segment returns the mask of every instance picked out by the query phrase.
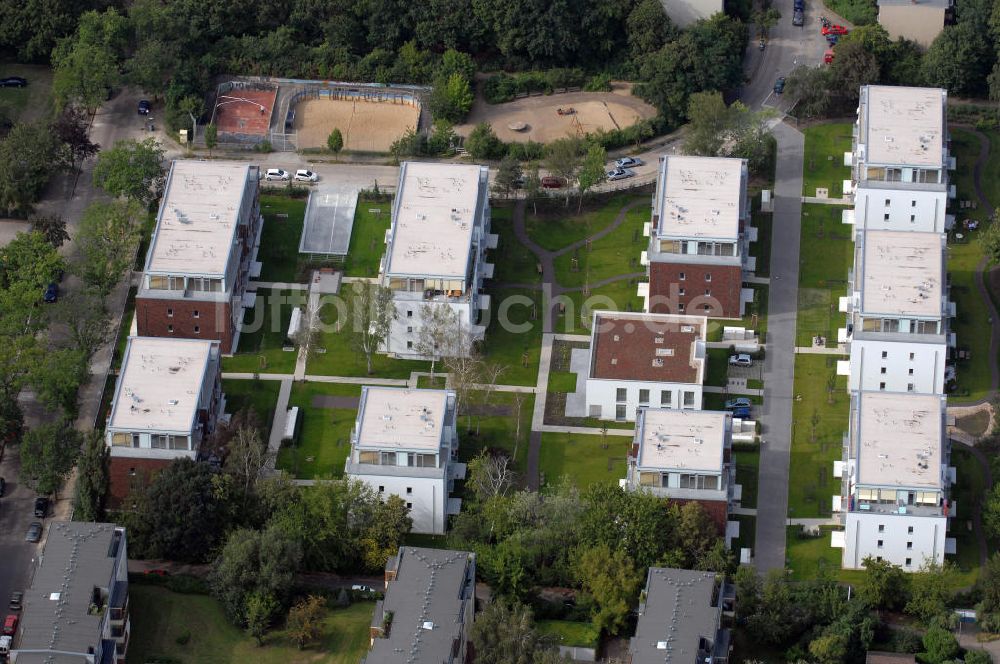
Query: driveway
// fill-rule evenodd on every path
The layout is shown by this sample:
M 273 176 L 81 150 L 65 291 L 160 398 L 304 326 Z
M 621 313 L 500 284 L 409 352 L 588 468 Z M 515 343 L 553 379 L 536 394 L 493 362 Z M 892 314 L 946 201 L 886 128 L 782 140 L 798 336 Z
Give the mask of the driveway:
M 795 334 L 796 326 L 802 179 L 804 136 L 783 122 L 774 127 L 777 150 L 768 322 L 764 368 L 765 398 L 761 416 L 762 441 L 758 487 L 755 558 L 758 570 L 764 572 L 785 567 L 785 534 L 791 437 Z

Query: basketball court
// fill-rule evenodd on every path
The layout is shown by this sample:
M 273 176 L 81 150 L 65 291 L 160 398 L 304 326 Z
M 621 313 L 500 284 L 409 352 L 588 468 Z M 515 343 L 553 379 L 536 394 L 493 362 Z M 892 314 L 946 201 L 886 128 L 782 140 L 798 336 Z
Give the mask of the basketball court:
M 269 136 L 271 119 L 277 93 L 277 88 L 269 90 L 243 89 L 233 89 L 217 97 L 214 118 L 218 133 L 222 135 L 226 134 L 256 136 Z
M 304 225 L 299 249 L 300 253 L 344 256 L 348 253 L 360 186 L 347 184 L 319 182 L 310 194 L 306 209 Z

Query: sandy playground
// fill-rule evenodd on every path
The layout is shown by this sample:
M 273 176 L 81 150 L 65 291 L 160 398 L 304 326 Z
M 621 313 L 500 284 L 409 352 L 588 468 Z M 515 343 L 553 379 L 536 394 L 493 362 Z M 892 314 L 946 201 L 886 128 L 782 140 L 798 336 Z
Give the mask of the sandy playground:
M 497 136 L 505 142 L 523 142 L 532 141 L 544 143 L 570 135 L 627 127 L 643 119 L 654 117 L 657 113 L 655 107 L 631 95 L 630 85 L 623 83 L 615 83 L 612 92 L 600 93 L 576 92 L 528 97 L 502 104 L 492 105 L 478 97 L 465 123 L 454 128 L 459 135 L 467 136 L 476 124 L 485 121 L 491 124 Z M 556 111 L 560 108 L 573 108 L 576 112 L 571 115 L 559 115 Z M 522 131 L 511 130 L 510 125 L 523 122 L 527 127 Z
M 295 107 L 294 127 L 297 132 L 296 146 L 300 149 L 326 147 L 328 137 L 334 128 L 339 128 L 344 136 L 344 148 L 348 150 L 375 152 L 388 152 L 392 143 L 409 129 L 417 126 L 420 110 L 417 106 L 384 102 L 372 102 L 349 100 L 334 100 L 322 98 L 301 101 Z

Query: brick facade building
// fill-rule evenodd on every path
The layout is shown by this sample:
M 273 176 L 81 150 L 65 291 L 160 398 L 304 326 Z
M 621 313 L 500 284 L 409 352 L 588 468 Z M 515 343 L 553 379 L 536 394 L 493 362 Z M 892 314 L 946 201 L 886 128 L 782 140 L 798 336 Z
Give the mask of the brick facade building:
M 741 299 L 743 276 L 742 267 L 735 265 L 708 265 L 659 262 L 651 262 L 649 266 L 649 289 L 648 312 L 653 313 L 669 313 L 699 315 L 717 318 L 740 318 L 742 305 Z

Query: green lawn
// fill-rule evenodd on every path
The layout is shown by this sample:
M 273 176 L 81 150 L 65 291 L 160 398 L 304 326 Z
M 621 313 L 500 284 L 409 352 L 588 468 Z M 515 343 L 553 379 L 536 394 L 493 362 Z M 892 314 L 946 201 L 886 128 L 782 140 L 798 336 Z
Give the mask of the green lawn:
M 608 198 L 604 198 L 595 203 L 589 203 L 582 214 L 577 214 L 575 205 L 564 207 L 554 205 L 543 211 L 538 215 L 533 214 L 530 209 L 526 210 L 526 229 L 529 236 L 535 243 L 546 249 L 554 251 L 590 236 L 611 224 L 624 206 L 636 196 L 628 194 L 618 194 Z
M 228 413 L 233 414 L 244 408 L 253 409 L 264 424 L 262 435 L 264 441 L 268 439 L 280 388 L 280 381 L 256 379 L 258 380 L 224 380 L 222 386 L 226 399 L 226 409 Z
M 627 451 L 632 442 L 632 437 L 612 435 L 606 436 L 607 450 L 603 447 L 601 435 L 589 435 L 547 432 L 542 434 L 540 457 L 540 472 L 545 483 L 556 483 L 565 475 L 581 489 L 599 482 L 609 482 L 616 483 L 625 477 Z
M 953 233 L 949 238 L 947 267 L 951 281 L 950 295 L 956 306 L 956 316 L 951 322 L 951 330 L 956 333 L 958 347 L 971 350 L 971 359 L 958 361 L 956 367 L 958 388 L 950 401 L 956 403 L 978 400 L 987 397 L 990 389 L 990 363 L 998 360 L 989 356 L 990 335 L 987 309 L 975 285 L 975 269 L 983 255 L 981 245 L 975 241 L 975 233 L 981 233 L 988 220 L 982 205 L 976 209 L 955 211 L 959 223 L 967 219 L 975 219 L 981 222 L 980 230 L 973 232 L 972 241 L 957 242 Z M 955 128 L 952 132 L 952 149 L 956 157 L 957 169 L 952 175 L 957 188 L 957 200 L 974 200 L 973 170 L 980 143 L 970 132 Z M 1000 168 L 992 157 L 987 163 L 981 182 L 993 205 L 1000 205 Z M 1000 154 L 1000 133 L 988 132 L 991 139 L 991 157 Z M 966 241 L 970 234 L 965 232 Z
M 840 198 L 843 194 L 843 180 L 851 178 L 850 168 L 843 166 L 843 154 L 852 149 L 852 133 L 853 125 L 848 123 L 817 124 L 804 130 L 805 137 L 803 179 L 804 195 L 811 197 L 816 195 L 816 188 L 828 188 L 829 198 Z
M 729 350 L 725 348 L 707 348 L 706 372 L 704 384 L 712 386 L 726 387 L 728 383 L 728 364 Z
M 836 375 L 836 362 L 840 356 L 809 355 L 796 355 L 795 365 L 792 440 L 790 467 L 795 471 L 790 475 L 789 496 L 789 518 L 807 518 L 828 517 L 831 513 L 833 495 L 841 490 L 840 480 L 833 477 L 833 461 L 842 459 L 842 441 L 848 427 L 849 396 L 846 390 L 846 377 Z M 828 391 L 832 379 L 833 392 Z
M 485 358 L 489 361 L 505 365 L 506 369 L 499 380 L 504 384 L 534 386 L 537 381 L 540 357 L 542 332 L 542 295 L 540 291 L 498 288 L 488 285 L 491 303 L 488 322 L 483 349 Z
M 734 520 L 740 522 L 740 536 L 733 541 L 731 548 L 735 559 L 738 563 L 741 548 L 749 548 L 753 550 L 755 546 L 756 528 L 756 517 L 748 515 L 731 515 L 728 520 Z
M 554 371 L 550 371 L 547 392 L 553 392 L 572 393 L 576 391 L 577 381 L 577 373 Z
M 648 245 L 648 239 L 642 234 L 643 224 L 649 221 L 651 213 L 648 198 L 617 199 L 622 206 L 633 201 L 642 203 L 627 212 L 623 223 L 614 231 L 592 243 L 589 248 L 585 246 L 560 256 L 555 260 L 555 272 L 558 283 L 564 287 L 580 287 L 612 277 L 644 271 L 639 262 L 641 253 Z
M 831 547 L 831 529 L 823 528 L 819 537 L 799 537 L 799 526 L 789 526 L 786 530 L 786 556 L 791 580 L 800 581 L 814 578 L 821 569 L 831 570 L 844 583 L 858 583 L 864 578 L 864 572 L 859 570 L 840 570 L 842 559 L 842 549 Z
M 300 430 L 295 444 L 283 446 L 278 455 L 276 468 L 290 472 L 293 477 L 304 479 L 338 478 L 343 476 L 345 462 L 350 452 L 350 436 L 357 414 L 357 408 L 328 408 L 313 406 L 313 397 L 320 396 L 353 397 L 360 396 L 362 386 L 321 383 L 298 383 L 293 385 L 288 406 L 299 406 Z
M 1 62 L 0 67 L 0 78 L 11 76 L 19 76 L 28 80 L 28 85 L 24 88 L 0 88 L 0 116 L 10 116 L 13 121 L 29 122 L 46 120 L 53 111 L 52 86 L 52 69 L 46 66 Z
M 757 495 L 759 464 L 760 454 L 758 449 L 753 450 L 737 450 L 732 452 L 732 458 L 736 466 L 736 483 L 742 485 L 742 495 L 741 506 L 745 508 L 757 508 Z
M 505 284 L 541 283 L 541 275 L 538 270 L 537 256 L 520 243 L 514 233 L 512 217 L 513 209 L 509 207 L 492 207 L 491 231 L 499 236 L 498 248 L 489 254 L 489 261 L 495 265 L 493 282 Z
M 750 256 L 756 258 L 755 275 L 759 277 L 768 277 L 769 275 L 773 214 L 760 212 L 761 198 L 759 193 L 752 198 L 752 226 L 758 229 L 758 238 L 756 242 L 750 243 Z
M 875 0 L 829 0 L 827 6 L 846 20 L 856 26 L 862 25 L 873 24 L 877 22 L 878 10 L 877 5 Z
M 854 259 L 853 226 L 841 224 L 841 212 L 843 207 L 818 204 L 804 204 L 802 208 L 802 231 L 800 247 L 800 265 L 796 338 L 796 346 L 811 346 L 813 335 L 826 336 L 827 346 L 836 347 L 837 329 L 846 325 L 845 315 L 839 311 L 839 297 L 847 295 L 847 278 Z
M 505 414 L 477 416 L 468 417 L 463 411 L 458 423 L 459 444 L 458 457 L 460 461 L 467 462 L 487 448 L 503 449 L 515 460 L 515 469 L 521 477 L 526 477 L 528 442 L 535 397 L 531 394 L 522 395 L 519 433 L 515 393 L 506 392 L 494 392 L 490 399 L 490 407 L 497 409 L 507 409 Z
M 368 649 L 370 623 L 374 606 L 373 602 L 358 602 L 345 609 L 330 609 L 323 621 L 319 643 L 300 651 L 282 629 L 274 630 L 265 637 L 265 646 L 258 648 L 253 639 L 227 622 L 217 601 L 205 595 L 175 593 L 159 586 L 132 584 L 130 588 L 131 616 L 131 634 L 127 659 L 128 663 L 143 664 L 148 661 L 179 662 L 186 664 L 217 664 L 254 662 L 258 664 L 356 664 Z
M 304 306 L 307 297 L 303 291 L 259 289 L 254 309 L 245 311 L 243 324 L 236 355 L 223 359 L 223 370 L 229 372 L 292 373 L 295 367 L 297 352 L 282 350 L 293 309 L 297 306 Z
M 390 226 L 392 201 L 378 202 L 364 200 L 359 197 L 355 214 L 349 251 L 344 263 L 344 274 L 348 276 L 377 277 L 380 261 L 385 251 L 385 234 Z M 378 214 L 370 211 L 379 210 Z
M 307 374 L 316 375 L 347 376 L 368 376 L 366 357 L 352 348 L 349 334 L 347 330 L 338 331 L 334 328 L 337 321 L 337 309 L 332 302 L 320 308 L 319 316 L 324 330 L 320 332 L 318 346 L 325 349 L 325 352 L 312 353 L 307 362 Z M 374 353 L 372 357 L 373 377 L 386 378 L 408 378 L 413 371 L 425 372 L 430 370 L 430 362 L 394 359 L 380 353 Z M 437 369 L 441 368 L 439 363 Z
M 951 463 L 956 469 L 957 480 L 951 490 L 951 497 L 956 503 L 956 510 L 949 535 L 956 538 L 957 554 L 949 557 L 956 564 L 963 579 L 963 585 L 970 585 L 976 581 L 980 568 L 979 550 L 974 531 L 971 527 L 972 515 L 976 504 L 982 501 L 987 492 L 986 481 L 982 467 L 971 453 L 962 447 L 954 446 L 951 456 Z M 989 552 L 998 550 L 998 542 L 989 542 Z
M 586 297 L 579 291 L 566 294 L 567 301 L 565 311 L 557 315 L 553 325 L 555 333 L 580 334 L 589 334 L 593 311 L 600 310 L 638 312 L 643 310 L 643 299 L 637 295 L 637 283 L 646 279 L 639 278 L 618 281 L 592 290 Z
M 447 376 L 436 375 L 432 378 L 429 376 L 423 376 L 418 376 L 417 385 L 418 388 L 433 389 L 444 389 L 447 385 Z
M 596 648 L 600 637 L 600 631 L 590 623 L 575 622 L 559 620 L 540 620 L 536 622 L 536 631 L 547 636 L 551 636 L 557 645 Z
M 135 316 L 135 297 L 138 289 L 134 287 L 130 287 L 123 312 L 120 326 L 117 331 L 114 354 L 112 361 L 112 369 L 116 371 L 120 369 L 123 361 L 128 339 L 130 334 L 132 323 Z
M 304 217 L 307 199 L 276 195 L 261 195 L 261 208 L 264 218 L 258 259 L 262 264 L 260 281 L 295 283 L 299 278 L 299 265 L 300 255 L 298 251 L 304 223 Z

